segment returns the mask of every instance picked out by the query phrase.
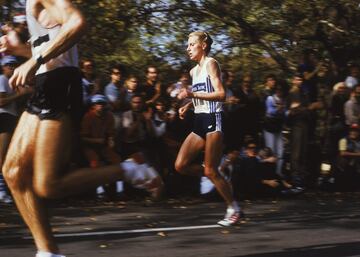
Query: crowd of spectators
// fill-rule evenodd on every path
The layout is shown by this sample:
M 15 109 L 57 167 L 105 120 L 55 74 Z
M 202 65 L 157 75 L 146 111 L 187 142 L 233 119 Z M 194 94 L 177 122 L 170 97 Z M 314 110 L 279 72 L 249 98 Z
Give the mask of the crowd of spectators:
M 359 67 L 354 64 L 348 67 L 348 74 L 342 77 L 334 73 L 329 64 L 319 60 L 314 51 L 306 51 L 304 55 L 303 63 L 299 64 L 298 71 L 287 80 L 279 78 L 273 74 L 266 74 L 262 83 L 254 85 L 253 73 L 245 73 L 236 78 L 235 71 L 223 70 L 223 83 L 226 89 L 227 98 L 224 104 L 225 120 L 224 158 L 219 169 L 233 184 L 235 194 L 241 195 L 245 193 L 288 194 L 302 193 L 307 188 L 317 186 L 325 186 L 343 190 L 356 190 L 359 184 L 357 162 L 358 154 L 357 143 L 358 137 L 353 135 L 358 128 L 360 114 L 358 93 L 360 95 L 359 76 Z M 136 152 L 141 153 L 148 164 L 156 170 L 165 183 L 166 193 L 171 194 L 180 189 L 175 184 L 184 184 L 180 175 L 174 173 L 174 160 L 181 142 L 192 127 L 192 113 L 188 112 L 184 121 L 178 118 L 177 109 L 191 99 L 180 100 L 176 97 L 181 88 L 191 87 L 191 79 L 187 71 L 180 72 L 178 81 L 167 85 L 162 82 L 157 66 L 148 66 L 145 78 L 139 78 L 133 74 L 126 74 L 124 67 L 115 65 L 110 69 L 110 83 L 100 86 L 93 69 L 92 84 L 84 74 L 84 89 L 88 90 L 85 104 L 91 109 L 97 97 L 102 96 L 106 101 L 105 105 L 114 118 L 114 124 L 111 131 L 102 135 L 114 141 L 114 150 L 123 159 Z M 86 74 L 85 63 L 94 69 L 94 65 L 90 60 L 82 61 L 82 72 Z M 194 187 L 199 187 L 200 179 L 194 179 L 188 184 Z M 203 162 L 200 155 L 197 162 Z M 196 188 L 190 192 L 200 192 Z
M 339 74 L 330 62 L 319 59 L 315 51 L 306 51 L 296 73 L 290 75 L 288 79 L 272 74 L 266 74 L 262 83 L 254 84 L 254 74 L 248 73 L 238 74 L 237 71 L 223 70 L 223 81 L 226 91 L 226 99 L 224 103 L 225 121 L 224 156 L 218 171 L 232 183 L 236 197 L 240 198 L 244 195 L 298 194 L 311 187 L 318 186 L 340 190 L 359 190 L 360 174 L 360 79 L 359 66 L 355 64 L 348 65 L 346 76 Z M 73 164 L 94 167 L 114 163 L 130 158 L 135 158 L 146 167 L 147 172 L 144 176 L 150 176 L 159 190 L 151 192 L 152 197 L 158 198 L 162 195 L 173 195 L 185 193 L 199 194 L 200 178 L 186 178 L 174 172 L 174 161 L 181 142 L 192 128 L 192 112 L 188 112 L 184 120 L 179 120 L 177 109 L 187 103 L 190 99 L 181 100 L 176 97 L 181 89 L 191 87 L 191 79 L 187 70 L 179 73 L 179 80 L 169 85 L 163 82 L 156 66 L 147 66 L 145 79 L 127 72 L 123 65 L 114 65 L 110 67 L 107 82 L 96 71 L 95 63 L 91 59 L 81 60 L 80 66 L 82 74 L 83 100 L 84 108 L 79 137 L 79 146 Z M 3 56 L 0 82 L 0 168 L 5 157 L 10 138 L 24 103 L 22 99 L 32 93 L 31 86 L 12 90 L 8 85 L 8 80 L 19 61 L 15 57 Z M 0 200 L 10 202 L 4 182 L 0 176 Z M 116 196 L 116 185 L 104 185 L 105 192 L 110 197 Z M 140 193 L 124 184 L 124 193 Z M 202 163 L 202 156 L 198 157 L 197 162 Z

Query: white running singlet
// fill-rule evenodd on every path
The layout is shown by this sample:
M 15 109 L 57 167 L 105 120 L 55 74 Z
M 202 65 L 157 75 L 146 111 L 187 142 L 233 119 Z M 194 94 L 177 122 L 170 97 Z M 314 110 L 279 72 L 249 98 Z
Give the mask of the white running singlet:
M 26 11 L 27 23 L 30 35 L 31 35 L 30 39 L 32 50 L 32 55 L 35 56 L 38 54 L 41 54 L 48 45 L 58 34 L 61 27 L 59 24 L 54 26 L 50 28 L 43 28 L 32 14 L 30 7 L 30 1 L 26 1 Z M 58 56 L 50 60 L 46 63 L 40 66 L 36 73 L 36 75 L 50 71 L 60 67 L 78 67 L 78 54 L 76 45 L 65 52 Z
M 208 73 L 206 67 L 208 63 L 212 58 L 206 57 L 202 67 L 198 65 L 194 68 L 192 76 L 192 92 L 210 93 L 215 91 L 213 87 Z M 217 113 L 223 110 L 222 106 L 222 102 L 215 101 L 211 101 L 193 98 L 194 112 L 197 113 Z

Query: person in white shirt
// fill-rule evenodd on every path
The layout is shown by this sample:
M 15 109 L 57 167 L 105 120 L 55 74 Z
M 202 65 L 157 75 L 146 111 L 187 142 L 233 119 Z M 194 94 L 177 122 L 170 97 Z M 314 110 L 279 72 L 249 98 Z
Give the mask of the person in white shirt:
M 20 99 L 24 96 L 32 92 L 32 90 L 28 87 L 22 88 L 16 91 L 13 90 L 9 85 L 9 79 L 12 75 L 15 68 L 18 64 L 16 57 L 12 56 L 4 56 L 1 60 L 1 62 L 3 73 L 0 77 L 0 202 L 8 203 L 12 202 L 11 198 L 8 194 L 6 184 L 4 183 L 1 168 L 4 162 L 4 161 L 12 135 L 17 123 L 18 117 L 19 116 L 16 101 Z

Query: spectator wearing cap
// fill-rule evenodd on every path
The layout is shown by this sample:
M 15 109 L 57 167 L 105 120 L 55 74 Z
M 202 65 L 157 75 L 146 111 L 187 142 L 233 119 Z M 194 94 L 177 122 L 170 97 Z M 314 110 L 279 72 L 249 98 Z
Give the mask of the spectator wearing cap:
M 114 117 L 108 107 L 108 102 L 106 96 L 99 94 L 91 96 L 91 105 L 89 110 L 85 114 L 82 120 L 81 127 L 81 137 L 83 153 L 86 160 L 91 168 L 95 168 L 106 165 L 120 163 L 120 157 L 114 150 L 114 136 L 115 132 L 114 121 Z M 105 185 L 104 189 L 110 198 L 115 196 L 116 192 L 116 183 L 109 185 Z
M 91 106 L 87 113 L 83 117 L 81 129 L 81 137 L 85 156 L 92 168 L 101 166 L 101 162 L 110 163 L 120 163 L 120 158 L 114 155 L 113 146 L 114 148 L 114 139 L 115 131 L 113 114 L 109 111 L 107 99 L 104 95 L 97 94 L 91 97 Z
M 359 188 L 360 176 L 360 128 L 359 124 L 354 124 L 350 125 L 349 129 L 349 133 L 347 137 L 342 138 L 339 142 L 338 151 L 339 149 L 339 155 L 337 161 L 337 167 L 335 175 L 336 183 L 340 189 L 353 190 Z
M 13 132 L 16 126 L 19 114 L 16 102 L 22 98 L 23 96 L 28 95 L 31 91 L 31 89 L 27 87 L 21 87 L 14 91 L 9 85 L 8 79 L 13 75 L 14 69 L 18 63 L 17 59 L 13 56 L 4 56 L 1 60 L 1 62 L 3 73 L 0 77 L 0 201 L 9 201 L 9 198 L 6 192 L 6 188 L 1 174 L 1 170 L 10 141 Z

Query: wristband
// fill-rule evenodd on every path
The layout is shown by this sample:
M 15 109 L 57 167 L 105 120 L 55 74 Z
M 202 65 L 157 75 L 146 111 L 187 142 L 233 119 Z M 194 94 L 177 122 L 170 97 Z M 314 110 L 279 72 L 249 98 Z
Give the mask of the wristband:
M 34 57 L 36 61 L 36 62 L 39 66 L 45 63 L 43 58 L 41 54 L 38 54 L 34 56 Z

